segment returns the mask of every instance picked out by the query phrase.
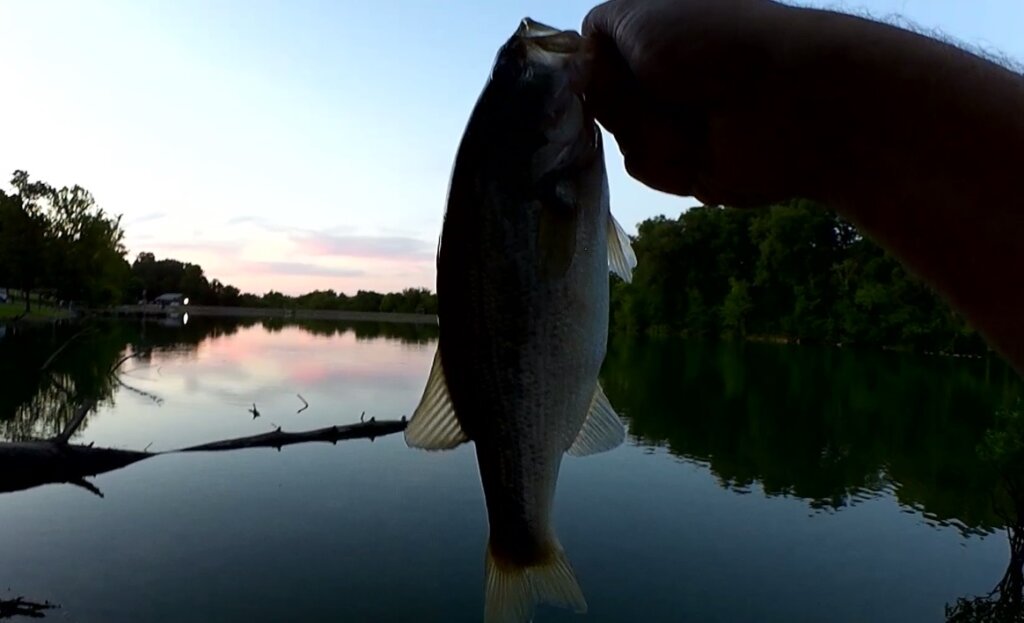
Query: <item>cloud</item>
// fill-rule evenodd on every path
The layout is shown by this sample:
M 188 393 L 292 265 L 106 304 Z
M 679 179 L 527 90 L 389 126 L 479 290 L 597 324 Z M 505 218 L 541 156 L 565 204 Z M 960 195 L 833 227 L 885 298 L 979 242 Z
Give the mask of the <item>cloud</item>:
M 250 215 L 240 215 L 230 219 L 224 224 L 230 227 L 235 226 L 250 225 L 276 236 L 281 236 L 295 247 L 295 252 L 301 255 L 313 257 L 343 257 L 420 262 L 434 260 L 436 251 L 436 241 L 429 241 L 405 235 L 360 235 L 351 233 L 351 228 L 341 225 L 317 231 L 291 226 L 276 224 L 261 217 Z
M 350 229 L 343 225 L 322 230 L 282 225 L 255 215 L 240 214 L 231 219 L 231 223 L 205 224 L 199 228 L 194 220 L 178 223 L 178 216 L 169 212 L 167 219 L 146 230 L 129 237 L 130 259 L 140 251 L 152 251 L 158 259 L 171 258 L 201 265 L 208 279 L 217 279 L 246 291 L 259 293 L 270 289 L 293 294 L 328 288 L 349 292 L 364 289 L 383 291 L 399 290 L 405 287 L 433 287 L 436 241 L 418 239 L 416 235 L 394 230 L 372 235 Z
M 382 236 L 336 235 L 312 232 L 292 232 L 291 240 L 306 254 L 314 256 L 332 256 L 410 260 L 433 260 L 435 253 L 434 245 L 423 240 L 400 236 Z
M 272 229 L 272 228 L 264 219 L 254 216 L 244 215 L 231 218 L 224 223 L 228 225 L 253 224 L 258 225 Z
M 344 277 L 357 277 L 365 275 L 365 271 L 360 269 L 324 266 L 310 263 L 277 261 L 275 262 L 247 262 L 241 265 L 246 273 L 286 275 L 309 276 Z
M 135 241 L 143 243 L 131 245 L 135 247 L 140 247 L 138 251 L 153 250 L 158 257 L 162 255 L 183 261 L 190 261 L 188 255 L 194 253 L 212 254 L 222 257 L 232 257 L 237 255 L 239 243 L 224 241 L 161 241 L 153 236 L 137 236 Z
M 163 219 L 167 217 L 167 213 L 163 212 L 155 212 L 144 214 L 126 221 L 125 226 L 132 226 L 147 222 Z

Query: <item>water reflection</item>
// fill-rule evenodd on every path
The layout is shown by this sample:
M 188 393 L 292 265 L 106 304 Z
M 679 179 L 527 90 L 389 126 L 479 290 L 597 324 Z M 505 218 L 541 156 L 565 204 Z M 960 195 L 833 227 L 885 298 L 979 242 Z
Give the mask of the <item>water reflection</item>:
M 1024 621 L 1024 411 L 1018 406 L 997 411 L 993 422 L 978 447 L 978 457 L 981 462 L 995 470 L 998 475 L 997 489 L 992 498 L 992 510 L 1003 522 L 1008 542 L 1009 552 L 1007 567 L 1001 579 L 990 592 L 983 596 L 965 597 L 946 607 L 947 623 Z
M 630 559 L 632 576 L 650 572 L 652 620 L 671 620 L 657 602 L 679 605 L 676 572 L 688 574 L 696 599 L 716 584 L 699 580 L 719 574 L 749 594 L 749 607 L 728 620 L 754 620 L 754 613 L 771 613 L 774 601 L 742 578 L 760 562 L 708 555 L 684 560 L 696 547 L 668 547 L 690 538 L 709 543 L 729 532 L 699 531 L 658 503 L 617 496 L 606 482 L 625 465 L 619 487 L 638 474 L 658 477 L 657 495 L 708 507 L 690 481 L 712 474 L 721 486 L 749 496 L 725 496 L 751 512 L 770 506 L 759 493 L 776 498 L 774 509 L 790 504 L 812 508 L 814 529 L 796 526 L 803 513 L 752 530 L 790 545 L 775 570 L 784 582 L 800 583 L 796 561 L 812 557 L 817 538 L 839 539 L 871 514 L 880 533 L 899 522 L 883 514 L 891 496 L 907 511 L 942 529 L 921 528 L 920 533 L 958 538 L 968 553 L 999 546 L 1007 557 L 972 558 L 976 580 L 949 580 L 941 595 L 916 598 L 950 622 L 1020 620 L 1024 553 L 1024 428 L 1018 420 L 1020 388 L 1015 376 L 997 363 L 824 349 L 625 341 L 613 341 L 602 377 L 605 391 L 629 424 L 633 444 L 658 448 L 649 458 L 630 448 L 570 466 L 558 523 L 598 600 L 620 581 L 611 570 L 605 585 L 596 567 Z M 81 561 L 99 553 L 138 574 L 195 607 L 214 592 L 194 589 L 195 560 L 216 540 L 233 543 L 230 553 L 198 574 L 240 600 L 252 590 L 229 584 L 239 569 L 260 563 L 247 548 L 255 537 L 222 527 L 243 513 L 262 542 L 278 544 L 275 561 L 295 580 L 293 594 L 310 588 L 309 603 L 331 603 L 338 580 L 319 579 L 311 570 L 331 565 L 322 575 L 356 579 L 365 612 L 380 615 L 388 596 L 371 581 L 395 576 L 411 583 L 424 567 L 436 578 L 415 597 L 424 609 L 445 607 L 477 619 L 479 551 L 454 547 L 457 536 L 483 529 L 478 483 L 458 479 L 473 460 L 468 454 L 446 461 L 410 452 L 396 437 L 387 442 L 319 454 L 315 445 L 278 453 L 234 453 L 215 462 L 198 455 L 175 455 L 128 468 L 98 482 L 108 497 L 104 502 L 69 486 L 1 496 L 4 551 L 14 557 L 4 584 L 81 609 L 118 600 L 98 582 L 76 591 L 80 579 L 59 563 L 71 547 Z M 138 453 L 154 440 L 163 451 L 256 433 L 314 428 L 366 410 L 398 418 L 420 392 L 436 328 L 215 320 L 193 317 L 187 325 L 161 326 L 155 323 L 93 324 L 41 371 L 54 352 L 84 328 L 80 324 L 8 329 L 0 344 L 0 431 L 6 440 L 57 436 L 75 419 L 76 409 L 62 401 L 69 395 L 101 405 L 81 423 L 98 445 Z M 615 539 L 614 557 L 602 549 L 614 518 L 573 515 L 586 496 L 632 501 L 608 514 L 638 529 L 632 542 Z M 857 599 L 834 592 L 802 606 L 808 621 L 834 607 L 858 606 Z M 124 356 L 137 353 L 122 369 L 121 381 L 166 399 L 160 406 L 124 388 L 106 373 Z M 840 547 L 832 561 L 866 577 L 879 577 L 878 561 L 843 557 Z M 893 582 L 909 593 L 923 593 L 943 583 L 943 572 Z M 627 620 L 629 613 L 597 600 L 588 620 Z M 137 559 L 130 553 L 152 542 L 154 532 L 168 533 L 162 555 Z M 0 492 L 34 486 L 0 465 Z M 949 552 L 920 551 L 951 569 L 962 563 L 955 543 Z M 85 476 L 64 471 L 53 478 L 86 485 Z M 440 585 L 452 593 L 452 604 L 438 606 Z M 365 534 L 387 533 L 384 544 L 369 545 Z M 116 616 L 81 620 L 130 620 L 127 604 Z M 57 517 L 68 518 L 60 528 L 34 529 Z M 714 620 L 720 606 L 709 605 L 698 620 Z M 294 551 L 310 531 L 319 544 Z M 674 560 L 657 562 L 658 544 L 663 544 Z M 263 416 L 255 421 L 247 410 L 255 399 Z M 106 562 L 75 563 L 92 573 Z M 130 608 L 144 608 L 153 595 L 144 594 Z M 635 584 L 628 592 L 634 601 L 646 597 Z M 172 558 L 189 542 L 187 561 Z M 299 392 L 312 406 L 300 415 Z M 276 514 L 282 494 L 292 506 Z M 254 608 L 251 620 L 273 620 Z M 377 573 L 355 577 L 367 565 Z M 687 466 L 673 464 L 664 448 Z M 373 354 L 385 345 L 390 355 Z M 767 546 L 760 559 L 772 560 Z
M 275 334 L 288 327 L 317 337 L 341 337 L 351 334 L 358 341 L 382 339 L 423 345 L 436 338 L 437 328 L 431 325 L 386 323 L 343 323 L 328 321 L 300 321 L 276 319 L 220 319 L 196 318 L 186 324 L 179 317 L 172 324 L 159 320 L 134 323 L 124 322 L 94 322 L 84 326 L 73 323 L 58 323 L 44 327 L 5 325 L 6 338 L 0 341 L 0 376 L 4 383 L 4 391 L 0 393 L 0 438 L 13 441 L 54 437 L 67 427 L 74 416 L 78 405 L 113 406 L 115 389 L 124 388 L 159 402 L 160 395 L 139 389 L 112 371 L 120 360 L 129 355 L 140 364 L 150 364 L 155 354 L 161 358 L 194 356 L 201 343 L 208 343 L 257 326 Z M 84 431 L 96 408 L 92 408 L 79 432 Z M 300 363 L 295 371 L 301 375 L 303 369 Z
M 896 354 L 752 344 L 726 346 L 667 341 L 612 343 L 603 376 L 607 394 L 629 421 L 631 433 L 639 443 L 667 446 L 673 454 L 706 464 L 722 485 L 743 492 L 756 483 L 768 494 L 804 498 L 815 510 L 834 511 L 890 490 L 904 506 L 917 509 L 934 522 L 954 525 L 966 533 L 986 533 L 1004 524 L 989 504 L 1000 480 L 995 468 L 977 459 L 976 450 L 998 409 L 1012 406 L 1021 394 L 1020 384 L 1012 371 L 997 362 L 930 359 Z
M 99 405 L 113 406 L 116 389 L 120 388 L 160 405 L 164 400 L 155 393 L 135 387 L 123 378 L 121 366 L 130 360 L 150 364 L 156 352 L 164 361 L 169 356 L 190 356 L 203 341 L 226 336 L 254 323 L 233 322 L 194 323 L 192 331 L 184 331 L 187 323 L 162 319 L 136 325 L 123 323 L 57 324 L 44 330 L 15 328 L 0 346 L 0 374 L 12 391 L 0 394 L 0 432 L 4 441 L 0 441 L 0 494 L 22 491 L 48 484 L 71 484 L 103 497 L 102 492 L 85 478 L 115 471 L 156 455 L 147 451 L 97 447 L 69 443 L 84 431 Z M 269 433 L 237 439 L 212 441 L 177 452 L 218 451 L 258 447 L 280 447 L 300 443 L 377 437 L 403 431 L 405 420 L 378 422 L 373 418 L 354 425 L 295 433 L 283 432 L 280 426 Z M 411 332 L 373 326 L 360 329 L 377 335 L 386 333 L 401 339 Z M 294 322 L 293 326 L 315 335 L 324 333 L 317 327 Z M 333 326 L 330 334 L 341 335 L 350 330 L 360 333 L 355 327 Z M 301 413 L 310 405 L 300 397 L 305 406 L 296 412 Z M 413 334 L 410 340 L 418 340 L 422 334 Z
M 953 526 L 967 536 L 1005 529 L 1010 551 L 1005 575 L 987 596 L 961 598 L 946 607 L 946 621 L 960 623 L 979 621 L 1024 621 L 1024 421 L 1019 405 L 1021 384 L 1012 370 L 993 360 L 969 362 L 830 349 L 796 348 L 754 344 L 717 346 L 672 341 L 638 342 L 623 341 L 613 344 L 604 374 L 606 391 L 621 409 L 637 442 L 667 447 L 675 455 L 707 465 L 723 486 L 743 493 L 757 483 L 767 495 L 803 498 L 813 508 L 828 513 L 886 493 L 936 525 Z

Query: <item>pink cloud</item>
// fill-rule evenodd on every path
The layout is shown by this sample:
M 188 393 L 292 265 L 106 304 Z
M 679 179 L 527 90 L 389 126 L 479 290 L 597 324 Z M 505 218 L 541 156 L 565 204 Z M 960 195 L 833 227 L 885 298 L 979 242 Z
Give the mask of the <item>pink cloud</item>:
M 383 258 L 395 260 L 433 260 L 435 250 L 431 244 L 419 239 L 395 236 L 381 237 L 350 235 L 342 235 L 312 232 L 293 232 L 290 237 L 297 247 L 307 254 L 315 256 L 326 256 L 372 258 Z
M 208 279 L 216 279 L 245 291 L 260 294 L 273 290 L 292 295 L 327 289 L 353 294 L 358 290 L 394 291 L 409 287 L 434 287 L 435 247 L 433 243 L 401 235 L 377 236 L 351 235 L 335 230 L 329 233 L 273 225 L 255 217 L 237 217 L 214 232 L 219 238 L 214 240 L 203 239 L 202 232 L 195 232 L 195 238 L 171 239 L 151 233 L 131 240 L 129 261 L 140 251 L 152 251 L 158 259 L 169 258 L 201 265 Z

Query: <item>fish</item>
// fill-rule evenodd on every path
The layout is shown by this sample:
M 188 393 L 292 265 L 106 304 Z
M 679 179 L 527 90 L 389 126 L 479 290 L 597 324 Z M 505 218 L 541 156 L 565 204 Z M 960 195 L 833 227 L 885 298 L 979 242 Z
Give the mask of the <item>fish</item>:
M 423 393 L 404 433 L 407 446 L 429 450 L 449 450 L 473 441 L 486 506 L 489 530 L 485 559 L 485 622 L 514 623 L 531 620 L 538 603 L 586 611 L 587 602 L 551 523 L 554 495 L 563 455 L 584 456 L 609 450 L 623 443 L 626 429 L 601 388 L 598 375 L 606 353 L 609 316 L 609 270 L 628 282 L 637 263 L 628 236 L 611 213 L 601 131 L 583 102 L 588 58 L 582 35 L 525 18 L 497 53 L 489 77 L 470 115 L 455 156 L 437 255 L 438 345 Z

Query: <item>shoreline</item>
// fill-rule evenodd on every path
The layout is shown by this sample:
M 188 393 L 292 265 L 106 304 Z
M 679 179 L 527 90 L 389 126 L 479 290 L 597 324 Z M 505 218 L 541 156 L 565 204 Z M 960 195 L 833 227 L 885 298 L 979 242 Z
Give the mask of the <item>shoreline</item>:
M 91 310 L 86 313 L 104 316 L 152 316 L 163 317 L 187 314 L 191 317 L 227 317 L 274 318 L 304 320 L 331 320 L 405 323 L 437 325 L 437 317 L 433 314 L 346 311 L 342 310 L 320 310 L 273 308 L 208 306 L 193 305 L 174 307 L 164 307 L 157 305 L 123 305 L 103 310 Z

